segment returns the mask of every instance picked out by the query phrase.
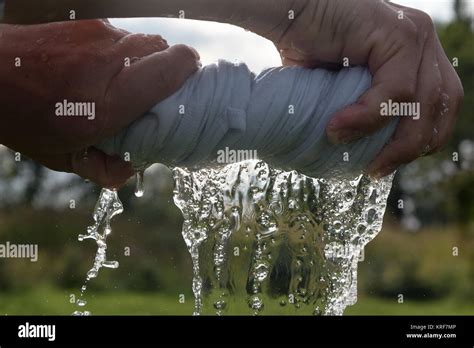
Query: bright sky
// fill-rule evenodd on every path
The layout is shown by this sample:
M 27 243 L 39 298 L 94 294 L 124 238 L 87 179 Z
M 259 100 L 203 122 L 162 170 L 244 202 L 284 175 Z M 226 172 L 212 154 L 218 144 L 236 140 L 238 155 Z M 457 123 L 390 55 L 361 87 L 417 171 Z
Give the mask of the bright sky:
M 152 34 L 159 34 L 166 38 L 170 44 L 183 43 L 195 47 L 200 53 L 203 64 L 208 64 L 221 58 L 232 61 L 236 60 L 245 62 L 253 71 L 258 72 L 264 68 L 280 65 L 279 57 L 272 43 L 252 33 L 246 32 L 240 28 L 224 24 L 186 20 L 153 18 L 154 19 L 121 19 L 111 20 L 113 24 L 133 32 L 140 32 Z M 394 2 L 407 6 L 417 8 L 426 12 L 436 21 L 448 21 L 453 17 L 452 0 L 399 0 Z M 468 0 L 472 12 L 474 8 L 474 0 Z

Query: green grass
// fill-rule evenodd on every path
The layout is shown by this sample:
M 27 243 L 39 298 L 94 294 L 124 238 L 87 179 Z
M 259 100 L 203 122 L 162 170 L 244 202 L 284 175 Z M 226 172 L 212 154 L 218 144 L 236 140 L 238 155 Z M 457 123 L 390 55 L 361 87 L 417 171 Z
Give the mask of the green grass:
M 111 292 L 90 293 L 86 296 L 88 303 L 86 309 L 97 315 L 191 315 L 193 306 L 193 300 L 189 295 L 184 304 L 180 304 L 177 297 L 162 294 L 127 292 Z M 399 304 L 396 300 L 362 297 L 355 306 L 348 307 L 345 315 L 474 315 L 474 303 L 464 304 L 449 300 L 427 301 L 420 302 L 407 300 L 404 304 Z M 78 308 L 69 302 L 70 291 L 46 288 L 38 288 L 38 289 L 21 292 L 7 293 L 0 294 L 0 314 L 15 315 L 68 315 Z M 278 305 L 267 303 L 267 312 L 271 314 L 279 314 Z M 242 313 L 248 313 L 248 309 L 242 307 Z

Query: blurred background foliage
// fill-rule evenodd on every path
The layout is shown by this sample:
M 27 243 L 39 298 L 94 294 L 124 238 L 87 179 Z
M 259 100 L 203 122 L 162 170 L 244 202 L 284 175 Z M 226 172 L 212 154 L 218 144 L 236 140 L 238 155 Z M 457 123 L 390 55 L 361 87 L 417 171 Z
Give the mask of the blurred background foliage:
M 347 314 L 474 314 L 474 116 L 474 34 L 472 18 L 463 11 L 462 1 L 456 0 L 456 20 L 438 26 L 439 35 L 449 58 L 458 62 L 456 69 L 464 84 L 465 99 L 454 135 L 445 150 L 438 155 L 421 159 L 399 171 L 396 177 L 382 232 L 366 249 L 364 262 L 359 264 L 359 303 L 347 310 Z M 95 243 L 88 241 L 79 244 L 77 237 L 91 222 L 91 213 L 100 189 L 72 175 L 55 173 L 25 158 L 16 162 L 14 153 L 0 145 L 0 242 L 39 244 L 39 261 L 33 264 L 28 260 L 0 259 L 0 314 L 69 314 L 76 308 L 69 302 L 71 293 L 77 295 L 95 255 Z M 191 290 L 192 266 L 181 233 L 182 216 L 172 202 L 173 181 L 169 170 L 157 164 L 146 172 L 146 194 L 140 201 L 134 197 L 131 184 L 121 190 L 120 195 L 126 211 L 113 221 L 113 235 L 109 240 L 108 255 L 121 263 L 118 270 L 102 269 L 99 277 L 92 282 L 87 296 L 90 310 L 95 314 L 192 314 L 193 299 Z M 179 302 L 180 293 L 186 299 L 184 303 Z M 125 255 L 126 248 L 130 248 L 130 256 Z M 71 209 L 71 200 L 75 200 L 75 207 Z

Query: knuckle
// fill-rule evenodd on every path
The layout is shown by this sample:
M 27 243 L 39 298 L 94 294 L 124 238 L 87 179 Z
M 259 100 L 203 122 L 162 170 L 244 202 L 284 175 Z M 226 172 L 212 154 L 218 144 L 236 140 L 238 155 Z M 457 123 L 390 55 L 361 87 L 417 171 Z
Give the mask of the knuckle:
M 83 26 L 88 28 L 87 29 L 98 32 L 109 32 L 111 28 L 109 24 L 105 21 L 101 20 L 87 20 L 81 25 L 85 25 Z
M 431 31 L 434 30 L 434 24 L 432 18 L 426 13 L 420 10 L 419 10 L 414 9 L 412 15 L 412 19 L 423 29 Z
M 400 29 L 403 35 L 404 39 L 408 42 L 413 45 L 416 44 L 417 39 L 419 34 L 419 31 L 416 25 L 416 24 L 411 21 L 407 20 L 404 25 L 400 27 Z
M 143 41 L 144 37 L 145 39 L 145 34 L 139 33 L 131 33 L 125 36 L 120 40 L 122 44 L 126 44 L 135 42 L 136 41 Z
M 115 44 L 114 47 L 115 52 L 119 52 L 134 56 L 145 56 L 157 52 L 165 50 L 168 46 L 167 42 L 162 37 L 158 35 L 136 34 L 129 34 L 124 37 Z
M 89 35 L 99 36 L 110 33 L 111 29 L 111 25 L 102 20 L 98 20 L 94 19 L 95 20 L 85 20 L 72 22 L 73 27 L 76 32 L 81 32 L 91 34 Z
M 426 13 L 420 10 L 410 8 L 406 10 L 408 15 L 409 20 L 404 21 L 404 25 L 399 27 L 405 39 L 413 45 L 418 45 L 421 37 L 421 39 L 425 39 L 425 34 L 435 32 L 435 27 L 432 18 Z
M 115 43 L 114 48 L 126 50 L 134 50 L 141 46 L 145 44 L 144 34 L 135 33 L 133 34 L 129 34 L 123 37 Z
M 169 46 L 166 40 L 161 37 L 162 36 L 156 35 L 145 35 L 142 39 L 145 44 L 149 46 L 152 50 L 157 51 L 162 51 L 168 48 Z
M 174 46 L 172 48 L 177 51 L 178 54 L 187 62 L 191 61 L 192 62 L 197 62 L 196 51 L 188 46 L 181 44 L 179 44 Z

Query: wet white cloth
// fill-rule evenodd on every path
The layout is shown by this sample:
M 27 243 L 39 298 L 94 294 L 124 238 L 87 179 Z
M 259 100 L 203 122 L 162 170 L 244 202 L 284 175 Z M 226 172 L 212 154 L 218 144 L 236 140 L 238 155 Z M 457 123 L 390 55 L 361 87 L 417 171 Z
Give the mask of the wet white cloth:
M 371 86 L 371 76 L 367 69 L 360 67 L 348 68 L 335 72 L 320 69 L 312 70 L 293 67 L 267 69 L 257 76 L 249 70 L 245 64 L 220 61 L 216 64 L 204 67 L 192 76 L 177 93 L 158 104 L 142 117 L 121 132 L 101 143 L 97 147 L 108 154 L 124 155 L 128 152 L 135 168 L 145 167 L 154 163 L 162 163 L 169 166 L 196 167 L 217 159 L 219 151 L 246 150 L 256 152 L 259 158 L 278 168 L 296 170 L 311 177 L 321 177 L 335 172 L 352 173 L 362 170 L 375 156 L 387 142 L 393 133 L 398 121 L 395 117 L 388 125 L 371 136 L 349 144 L 335 145 L 329 143 L 325 132 L 326 126 L 335 112 L 355 102 Z

